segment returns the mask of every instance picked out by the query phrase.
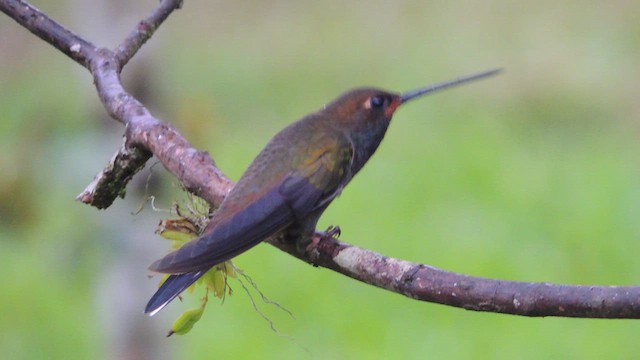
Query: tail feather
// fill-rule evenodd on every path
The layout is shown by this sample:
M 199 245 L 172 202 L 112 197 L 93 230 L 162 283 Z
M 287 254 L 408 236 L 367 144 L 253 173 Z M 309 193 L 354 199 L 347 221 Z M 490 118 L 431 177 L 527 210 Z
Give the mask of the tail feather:
M 145 313 L 152 316 L 158 312 L 185 290 L 206 272 L 209 269 L 201 271 L 193 272 L 175 275 L 170 275 L 166 280 L 151 298 L 145 308 Z

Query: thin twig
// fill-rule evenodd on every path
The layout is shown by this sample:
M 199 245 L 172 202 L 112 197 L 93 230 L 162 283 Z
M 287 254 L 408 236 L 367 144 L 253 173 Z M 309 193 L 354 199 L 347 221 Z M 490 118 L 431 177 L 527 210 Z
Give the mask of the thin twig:
M 134 29 L 129 34 L 125 39 L 115 50 L 116 55 L 120 68 L 124 67 L 128 62 L 137 52 L 146 41 L 149 40 L 157 29 L 167 18 L 174 10 L 181 8 L 183 0 L 162 0 L 152 13 L 146 18 L 140 21 Z
M 85 68 L 88 68 L 88 60 L 94 56 L 96 50 L 96 46 L 78 36 L 69 30 L 65 28 L 25 1 L 19 0 L 0 0 L 0 10 L 37 36 L 53 46 Z
M 117 197 L 124 198 L 126 186 L 133 176 L 144 167 L 148 159 L 150 159 L 152 154 L 142 148 L 136 147 L 131 147 L 124 144 L 113 157 L 109 163 L 94 179 L 75 199 L 100 209 L 105 209 L 109 207 Z

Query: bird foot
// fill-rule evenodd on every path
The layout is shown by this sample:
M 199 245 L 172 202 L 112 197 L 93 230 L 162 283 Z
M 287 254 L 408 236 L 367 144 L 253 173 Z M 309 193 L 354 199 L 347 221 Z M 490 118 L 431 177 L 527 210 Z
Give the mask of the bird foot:
M 317 243 L 317 239 L 315 242 L 312 235 L 308 236 L 296 236 L 296 249 L 298 253 L 303 254 L 307 252 L 312 244 Z M 317 232 L 322 238 L 328 238 L 336 240 L 341 234 L 341 230 L 339 226 L 330 226 L 323 232 Z
M 329 237 L 335 239 L 337 239 L 341 234 L 341 230 L 339 226 L 335 226 L 331 225 L 325 230 L 324 234 Z

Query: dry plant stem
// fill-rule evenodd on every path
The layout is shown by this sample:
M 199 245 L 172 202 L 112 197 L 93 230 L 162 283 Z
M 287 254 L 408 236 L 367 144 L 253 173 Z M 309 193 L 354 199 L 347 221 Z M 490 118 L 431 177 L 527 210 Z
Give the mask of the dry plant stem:
M 153 117 L 144 106 L 124 90 L 119 79 L 120 71 L 171 12 L 181 6 L 182 0 L 163 0 L 150 16 L 140 22 L 115 51 L 100 49 L 67 30 L 22 0 L 0 0 L 0 10 L 86 68 L 91 72 L 100 98 L 109 114 L 126 126 L 125 143 L 109 165 L 78 198 L 84 202 L 100 208 L 108 207 L 118 195 L 122 195 L 128 181 L 153 154 L 192 192 L 208 201 L 213 206 L 217 207 L 234 184 L 220 172 L 206 152 L 197 151 L 171 126 Z M 429 266 L 391 258 L 341 242 L 322 233 L 317 233 L 303 255 L 297 252 L 295 243 L 281 233 L 267 240 L 272 245 L 304 261 L 336 271 L 357 280 L 416 299 L 458 307 L 470 310 L 496 312 L 527 316 L 552 316 L 606 318 L 640 318 L 640 286 L 577 286 L 495 280 L 468 276 L 449 272 Z

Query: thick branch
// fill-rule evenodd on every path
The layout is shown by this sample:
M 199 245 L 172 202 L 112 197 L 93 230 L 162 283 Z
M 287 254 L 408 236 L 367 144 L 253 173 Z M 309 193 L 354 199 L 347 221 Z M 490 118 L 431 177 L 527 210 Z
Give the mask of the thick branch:
M 108 205 L 102 192 L 113 199 L 124 191 L 127 182 L 153 154 L 192 192 L 202 197 L 214 206 L 218 205 L 234 184 L 220 172 L 206 152 L 197 151 L 171 126 L 152 116 L 144 106 L 124 90 L 119 79 L 120 70 L 169 14 L 182 3 L 178 0 L 163 0 L 150 16 L 139 24 L 116 50 L 99 49 L 65 29 L 22 0 L 0 0 L 0 9 L 35 34 L 90 70 L 93 76 L 99 96 L 109 114 L 126 126 L 126 141 L 107 169 L 101 173 L 80 197 L 87 203 Z M 298 252 L 294 243 L 279 233 L 266 241 L 301 260 L 336 271 L 352 278 L 416 299 L 459 307 L 471 310 L 496 312 L 528 316 L 555 316 L 609 318 L 640 318 L 640 287 L 574 286 L 494 280 L 456 274 L 428 266 L 391 258 L 338 241 L 318 232 L 303 254 Z
M 479 278 L 450 272 L 430 266 L 387 257 L 383 255 L 338 241 L 321 233 L 317 233 L 303 256 L 305 260 L 315 265 L 327 268 L 363 282 L 419 300 L 463 308 L 469 310 L 502 313 L 525 316 L 555 316 L 589 318 L 640 318 L 640 286 L 591 286 L 561 285 L 546 283 L 532 283 Z M 275 237 L 269 241 L 279 248 L 297 257 L 295 245 L 281 237 Z

